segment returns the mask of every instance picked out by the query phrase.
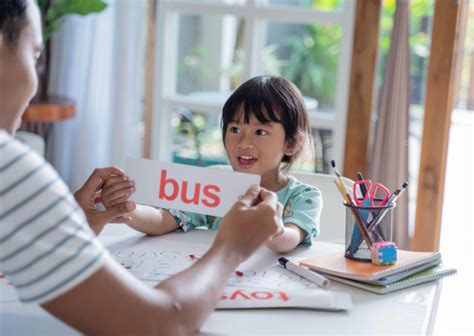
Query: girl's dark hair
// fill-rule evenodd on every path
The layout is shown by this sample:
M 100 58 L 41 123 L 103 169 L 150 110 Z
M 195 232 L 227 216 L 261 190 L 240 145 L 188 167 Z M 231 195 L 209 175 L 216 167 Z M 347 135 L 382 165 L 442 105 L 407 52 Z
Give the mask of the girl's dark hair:
M 6 42 L 14 46 L 18 41 L 20 34 L 26 23 L 26 9 L 28 5 L 27 0 L 0 0 L 0 34 L 5 38 Z
M 286 142 L 291 142 L 297 149 L 292 156 L 285 155 L 281 161 L 285 163 L 284 170 L 289 170 L 294 162 L 302 153 L 306 147 L 312 146 L 313 142 L 308 113 L 301 93 L 297 87 L 290 81 L 282 77 L 266 76 L 260 76 L 251 79 L 242 84 L 229 98 L 224 105 L 221 124 L 223 140 L 225 147 L 225 140 L 228 124 L 241 116 L 237 116 L 240 106 L 243 106 L 243 118 L 245 123 L 249 123 L 250 116 L 253 115 L 262 123 L 272 122 L 280 122 L 285 130 Z

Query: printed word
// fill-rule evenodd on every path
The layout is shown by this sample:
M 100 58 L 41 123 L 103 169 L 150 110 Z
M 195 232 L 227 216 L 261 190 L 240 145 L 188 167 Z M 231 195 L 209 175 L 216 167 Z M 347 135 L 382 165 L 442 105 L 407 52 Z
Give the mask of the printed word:
M 181 186 L 177 180 L 172 178 L 167 178 L 167 170 L 163 169 L 161 171 L 159 193 L 159 198 L 163 200 L 173 201 L 179 196 L 184 204 L 193 204 L 197 205 L 200 201 L 204 206 L 212 208 L 216 207 L 220 204 L 221 200 L 218 193 L 222 190 L 216 185 L 206 185 L 202 187 L 201 183 L 195 183 L 191 196 L 190 197 L 188 189 L 193 189 L 187 181 L 183 181 Z M 167 193 L 167 186 L 171 187 L 171 192 Z M 201 192 L 202 191 L 203 196 L 201 199 Z M 168 191 L 170 191 L 169 187 Z
M 262 291 L 246 293 L 242 289 L 238 290 L 235 290 L 232 294 L 228 295 L 222 295 L 220 300 L 234 300 L 238 299 L 253 300 L 262 300 L 279 299 L 284 301 L 288 301 L 289 297 L 283 292 L 272 292 Z

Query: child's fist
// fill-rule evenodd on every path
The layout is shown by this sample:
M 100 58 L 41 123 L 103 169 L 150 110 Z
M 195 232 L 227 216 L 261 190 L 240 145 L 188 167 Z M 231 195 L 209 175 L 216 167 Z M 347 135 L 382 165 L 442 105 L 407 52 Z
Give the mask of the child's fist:
M 127 201 L 132 193 L 134 192 L 135 188 L 134 182 L 129 180 L 127 176 L 114 176 L 107 179 L 104 184 L 102 189 L 100 202 L 108 209 L 114 206 L 122 203 Z

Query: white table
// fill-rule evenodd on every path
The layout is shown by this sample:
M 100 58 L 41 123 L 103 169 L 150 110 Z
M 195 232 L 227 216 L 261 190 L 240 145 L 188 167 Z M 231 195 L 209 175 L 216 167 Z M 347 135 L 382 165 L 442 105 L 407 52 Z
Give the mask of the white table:
M 351 294 L 354 306 L 352 310 L 344 312 L 333 312 L 297 309 L 239 310 L 221 310 L 213 312 L 201 330 L 202 334 L 240 334 L 244 335 L 259 334 L 377 334 L 385 333 L 400 334 L 431 334 L 441 289 L 441 282 L 433 282 L 382 296 L 333 282 L 330 289 L 336 291 L 343 291 Z M 5 286 L 5 279 L 0 279 L 0 306 L 0 335 L 40 335 L 77 334 L 77 332 L 51 316 L 39 307 L 34 305 L 25 305 L 14 299 L 12 286 Z M 184 241 L 203 244 L 211 244 L 215 232 L 203 230 L 196 230 L 186 233 L 173 233 L 153 238 L 159 245 L 161 240 Z M 121 242 L 132 239 L 138 234 L 123 225 L 109 225 L 100 238 L 107 244 L 113 241 L 115 246 Z M 317 242 L 311 249 L 299 248 L 291 255 L 300 256 L 320 255 L 343 250 L 341 245 Z M 263 248 L 259 255 L 272 253 Z

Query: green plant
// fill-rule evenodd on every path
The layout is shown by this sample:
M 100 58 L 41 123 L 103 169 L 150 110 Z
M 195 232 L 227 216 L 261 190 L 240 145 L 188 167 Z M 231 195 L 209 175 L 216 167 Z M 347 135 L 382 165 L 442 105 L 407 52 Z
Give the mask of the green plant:
M 285 45 L 290 50 L 288 62 L 288 66 L 283 70 L 283 76 L 294 82 L 300 89 L 303 94 L 317 99 L 322 106 L 329 105 L 334 102 L 335 91 L 337 78 L 338 61 L 338 57 L 340 53 L 340 42 L 342 35 L 342 31 L 340 27 L 331 25 L 305 25 L 305 30 L 302 34 L 292 35 L 286 41 Z
M 204 46 L 196 45 L 191 49 L 189 53 L 185 55 L 181 62 L 179 69 L 179 74 L 180 78 L 186 78 L 186 81 L 178 81 L 179 92 L 186 94 L 195 91 L 199 91 L 202 85 L 201 83 L 212 75 L 211 68 L 205 63 L 208 59 L 208 53 Z
M 413 0 L 409 2 L 410 32 L 409 38 L 410 52 L 410 74 L 412 82 L 412 102 L 418 104 L 422 103 L 423 79 L 430 52 L 431 38 L 430 25 L 430 21 L 433 16 L 434 0 Z M 390 45 L 391 34 L 396 6 L 396 0 L 383 0 L 381 20 L 380 26 L 381 28 L 379 43 L 380 66 L 378 67 L 377 82 L 377 86 L 381 87 L 383 79 L 386 60 Z
M 54 1 L 48 0 L 37 0 L 38 5 L 43 15 L 44 26 L 43 35 L 45 41 L 49 39 L 53 33 L 59 29 L 63 23 L 67 15 L 76 14 L 84 16 L 93 13 L 97 13 L 102 11 L 107 7 L 107 3 L 101 0 L 58 0 Z
M 288 62 L 283 60 L 278 59 L 277 52 L 279 47 L 277 43 L 266 46 L 262 51 L 261 60 L 263 68 L 263 73 L 267 75 L 274 76 L 281 76 L 281 70 L 283 67 L 288 65 Z M 240 49 L 235 49 L 235 60 L 230 66 L 223 69 L 222 73 L 230 78 L 231 78 L 233 84 L 232 86 L 234 90 L 242 81 L 242 76 L 244 69 L 245 58 L 245 54 L 244 50 Z

